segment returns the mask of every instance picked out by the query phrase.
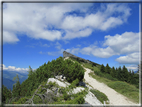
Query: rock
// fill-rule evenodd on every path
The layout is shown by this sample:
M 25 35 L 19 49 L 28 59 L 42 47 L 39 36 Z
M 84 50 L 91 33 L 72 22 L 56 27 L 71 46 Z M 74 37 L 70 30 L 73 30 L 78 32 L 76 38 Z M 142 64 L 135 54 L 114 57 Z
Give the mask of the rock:
M 72 94 L 75 94 L 84 90 L 85 89 L 81 87 L 77 87 L 72 90 Z M 70 94 L 69 91 L 68 94 Z
M 67 78 L 63 75 L 58 75 L 56 76 L 55 77 L 55 78 L 60 80 L 63 81 Z
M 54 92 L 53 91 L 49 89 L 47 89 L 47 94 L 50 93 Z
M 87 95 L 86 95 L 84 99 L 85 99 L 85 101 L 92 105 L 103 105 L 95 96 L 94 94 L 89 91 Z
M 63 53 L 63 57 L 66 58 L 67 57 L 71 57 L 77 59 L 77 60 L 82 62 L 89 63 L 93 64 L 94 66 L 98 65 L 100 65 L 89 60 L 84 59 L 76 56 L 68 52 L 64 51 Z
M 75 97 L 71 97 L 71 100 L 75 99 L 73 98 Z
M 79 87 L 80 86 L 86 87 L 86 84 L 82 81 L 80 81 L 79 83 Z
M 56 82 L 59 86 L 64 87 L 68 86 L 69 82 L 68 85 L 65 81 L 65 83 L 60 81 L 57 79 L 53 78 L 49 78 L 47 82 L 47 84 L 51 81 L 52 82 Z
M 89 90 L 94 88 L 90 87 L 92 86 L 87 85 L 85 86 L 89 88 Z

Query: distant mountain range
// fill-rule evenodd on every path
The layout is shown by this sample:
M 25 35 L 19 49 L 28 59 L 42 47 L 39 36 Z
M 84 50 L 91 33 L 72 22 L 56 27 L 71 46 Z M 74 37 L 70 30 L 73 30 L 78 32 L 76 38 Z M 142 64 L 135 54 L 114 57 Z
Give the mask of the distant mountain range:
M 22 73 L 15 71 L 11 71 L 3 70 L 3 74 L 2 79 L 3 77 L 3 82 L 4 86 L 8 87 L 7 88 L 12 90 L 13 86 L 13 83 L 14 85 L 15 81 L 13 81 L 13 79 L 16 75 L 17 74 L 18 74 L 20 83 L 21 83 L 28 78 L 28 72 L 26 73 Z

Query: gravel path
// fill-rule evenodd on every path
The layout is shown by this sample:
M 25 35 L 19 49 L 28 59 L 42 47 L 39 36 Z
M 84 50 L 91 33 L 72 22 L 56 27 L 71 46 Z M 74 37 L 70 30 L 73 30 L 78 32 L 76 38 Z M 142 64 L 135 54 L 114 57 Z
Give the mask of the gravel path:
M 89 73 L 92 71 L 90 69 L 86 68 L 85 67 L 86 71 L 84 76 L 85 82 L 86 82 L 90 84 L 93 88 L 98 90 L 104 93 L 108 98 L 110 102 L 110 105 L 139 105 L 130 101 L 124 96 L 118 93 L 114 90 L 103 83 L 98 82 L 97 80 L 90 77 L 89 76 L 88 72 Z

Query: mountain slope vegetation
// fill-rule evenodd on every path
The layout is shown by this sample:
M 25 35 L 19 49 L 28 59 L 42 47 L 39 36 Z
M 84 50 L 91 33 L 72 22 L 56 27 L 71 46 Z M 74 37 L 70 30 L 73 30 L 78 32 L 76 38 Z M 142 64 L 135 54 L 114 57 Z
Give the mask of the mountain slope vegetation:
M 31 98 L 31 97 L 35 91 L 41 84 L 41 83 L 47 81 L 49 77 L 50 78 L 54 77 L 58 75 L 62 75 L 67 78 L 66 79 L 67 82 L 71 83 L 75 80 L 78 79 L 78 81 L 82 81 L 82 80 L 84 77 L 84 71 L 85 71 L 81 65 L 77 63 L 75 63 L 70 60 L 65 60 L 61 57 L 60 57 L 55 60 L 50 61 L 52 62 L 45 63 L 37 69 L 34 72 L 30 66 L 29 67 L 29 72 L 28 77 L 21 85 L 17 76 L 15 79 L 17 84 L 13 85 L 13 89 L 11 93 L 11 91 L 7 89 L 2 92 L 4 99 L 2 99 L 3 104 L 4 103 L 8 103 L 12 104 L 15 103 L 15 104 L 19 102 L 25 103 L 27 100 L 27 99 Z M 19 101 L 19 97 L 21 100 L 23 101 Z M 3 86 L 3 88 L 7 88 L 5 87 Z M 78 99 L 80 99 L 79 97 Z M 22 98 L 24 99 L 21 99 Z
M 70 88 L 71 90 L 77 86 L 79 81 L 83 81 L 85 70 L 82 66 L 83 66 L 90 69 L 95 72 L 94 73 L 90 75 L 92 76 L 99 81 L 101 81 L 105 83 L 110 87 L 114 89 L 119 93 L 123 94 L 125 93 L 121 93 L 123 90 L 119 89 L 119 92 L 116 86 L 116 84 L 118 85 L 119 83 L 120 87 L 124 86 L 124 90 L 127 90 L 126 85 L 128 85 L 124 83 L 127 83 L 132 84 L 133 89 L 131 90 L 125 91 L 128 94 L 124 96 L 130 95 L 128 96 L 132 97 L 134 93 L 135 94 L 137 95 L 139 94 L 138 89 L 138 75 L 130 72 L 129 73 L 125 66 L 121 69 L 121 67 L 115 69 L 114 67 L 112 68 L 107 64 L 106 66 L 97 64 L 98 63 L 89 63 L 83 62 L 77 59 L 70 58 L 66 60 L 63 59 L 65 58 L 60 57 L 55 60 L 50 61 L 52 62 L 45 63 L 42 65 L 37 69 L 33 71 L 31 67 L 29 65 L 29 71 L 28 78 L 21 84 L 20 84 L 18 75 L 15 79 L 16 83 L 13 87 L 12 91 L 5 88 L 7 87 L 3 86 L 4 89 L 2 93 L 3 97 L 2 102 L 6 104 L 57 104 L 81 104 L 85 103 L 83 98 L 87 93 L 87 88 L 83 91 L 76 94 L 70 94 L 72 95 L 67 94 Z M 62 75 L 62 78 L 66 77 L 66 82 L 70 82 L 68 83 L 72 84 L 65 88 L 59 86 L 55 83 L 50 83 L 46 84 L 49 78 L 56 78 L 54 77 L 58 75 Z M 102 103 L 104 99 L 107 100 L 107 98 L 101 92 L 101 94 L 97 91 L 93 91 L 98 97 L 101 101 Z M 47 92 L 48 88 L 54 90 L 59 89 L 59 95 L 52 92 L 49 94 L 44 94 Z M 138 99 L 136 95 L 135 100 L 138 103 Z M 136 89 L 135 93 L 131 92 Z M 99 96 L 102 95 L 103 97 Z M 109 84 L 106 83 L 109 82 Z
M 92 71 L 89 75 L 93 77 L 95 79 L 106 84 L 108 86 L 116 91 L 121 94 L 125 96 L 130 99 L 130 100 L 134 102 L 139 103 L 139 76 L 138 74 L 134 74 L 134 72 L 133 71 L 129 71 L 129 73 L 127 69 L 124 65 L 122 69 L 121 67 L 115 69 L 114 67 L 110 68 L 108 64 L 105 66 L 103 64 L 101 65 L 92 66 L 94 65 L 90 63 L 81 62 L 77 62 L 79 63 L 83 65 L 83 66 L 92 70 L 93 72 Z M 78 61 L 76 60 L 75 59 L 71 57 L 69 58 L 75 61 Z

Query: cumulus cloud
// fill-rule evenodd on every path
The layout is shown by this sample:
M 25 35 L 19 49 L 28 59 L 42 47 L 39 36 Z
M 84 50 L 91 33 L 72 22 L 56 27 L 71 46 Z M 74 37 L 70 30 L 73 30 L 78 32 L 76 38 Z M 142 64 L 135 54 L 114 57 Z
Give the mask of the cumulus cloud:
M 58 42 L 56 42 L 55 47 L 56 48 L 59 50 L 61 49 L 62 45 Z
M 63 53 L 64 49 L 61 49 L 61 50 L 54 52 L 46 52 L 47 54 L 53 56 L 57 56 Z
M 3 70 L 14 71 L 16 71 L 22 73 L 28 73 L 26 72 L 30 69 L 28 68 L 17 68 L 14 66 L 9 66 L 7 67 L 3 64 L 1 64 L 1 67 L 3 67 Z
M 14 43 L 19 41 L 19 40 L 16 35 L 12 32 L 4 31 L 3 34 L 4 35 L 3 38 L 3 43 Z
M 102 58 L 108 58 L 114 55 L 119 55 L 119 58 L 116 59 L 117 62 L 125 64 L 123 63 L 130 63 L 132 64 L 137 63 L 135 64 L 139 63 L 139 53 L 140 55 L 139 46 L 140 46 L 139 43 L 140 43 L 139 40 L 139 33 L 129 32 L 125 32 L 122 34 L 117 34 L 113 36 L 108 35 L 106 36 L 105 37 L 105 41 L 103 42 L 103 46 L 105 47 L 98 47 L 96 43 L 93 44 L 85 47 L 83 48 L 76 48 L 66 49 L 70 52 L 74 53 L 79 53 L 77 52 L 87 55 L 91 55 Z M 75 49 L 75 52 L 74 51 Z M 121 56 L 122 55 L 124 56 Z
M 62 38 L 64 39 L 70 39 L 82 37 L 86 37 L 90 35 L 92 32 L 92 30 L 88 28 L 87 29 L 75 32 L 70 31 L 66 31 L 67 34 Z
M 139 51 L 139 45 L 140 47 L 139 42 L 140 44 L 139 39 L 140 39 L 139 36 L 140 34 L 139 33 L 131 32 L 125 32 L 122 34 L 117 34 L 113 36 L 108 35 L 106 36 L 105 37 L 106 40 L 105 41 L 103 45 L 106 46 L 108 46 L 116 52 L 122 54 L 127 54 L 132 52 L 136 52 Z
M 118 61 L 120 63 L 131 63 L 129 64 L 133 63 L 137 63 L 138 65 L 139 61 L 139 57 L 140 53 L 139 52 L 136 52 L 129 54 L 125 56 L 121 56 L 115 60 Z
M 3 33 L 4 40 L 3 38 L 4 43 L 12 43 L 20 41 L 18 38 L 21 34 L 25 34 L 29 37 L 36 39 L 43 39 L 51 41 L 58 40 L 62 40 L 60 39 L 67 40 L 82 37 L 86 37 L 90 35 L 94 30 L 98 29 L 104 31 L 122 24 L 125 23 L 130 15 L 130 8 L 126 5 L 122 3 L 122 4 L 117 3 L 113 4 L 114 3 L 108 4 L 100 4 L 103 6 L 101 6 L 96 10 L 91 13 L 88 14 L 89 9 L 93 6 L 93 3 L 86 3 L 88 4 L 80 3 L 65 3 L 67 4 L 61 3 L 32 3 L 34 4 L 28 3 L 4 3 L 5 9 L 4 7 L 3 14 L 3 25 L 4 35 Z M 74 11 L 78 11 L 79 13 L 84 14 L 84 16 L 80 16 L 71 14 L 67 14 Z M 62 35 L 65 34 L 64 36 Z
M 94 42 L 94 44 L 81 48 L 75 48 L 73 47 L 69 49 L 66 49 L 66 51 L 72 53 L 72 54 L 76 54 L 81 53 L 87 55 L 91 55 L 102 58 L 108 58 L 114 55 L 120 55 L 120 57 L 115 60 L 119 62 L 120 63 L 138 63 L 139 61 L 139 45 L 140 47 L 139 42 L 140 44 L 139 39 L 139 33 L 129 32 L 125 32 L 121 34 L 117 34 L 112 36 L 109 35 L 105 36 L 105 41 L 103 43 L 103 47 L 98 47 L 97 44 L 99 43 Z M 47 54 L 52 55 L 53 53 L 54 52 L 50 53 L 50 52 Z M 62 50 L 64 50 L 63 48 Z M 58 51 L 57 53 L 59 53 Z M 54 53 L 55 55 L 55 52 Z M 122 55 L 124 56 L 121 56 Z
M 129 70 L 127 71 L 131 70 L 135 71 L 138 70 L 138 65 L 129 65 L 131 66 L 127 66 L 125 67 Z

